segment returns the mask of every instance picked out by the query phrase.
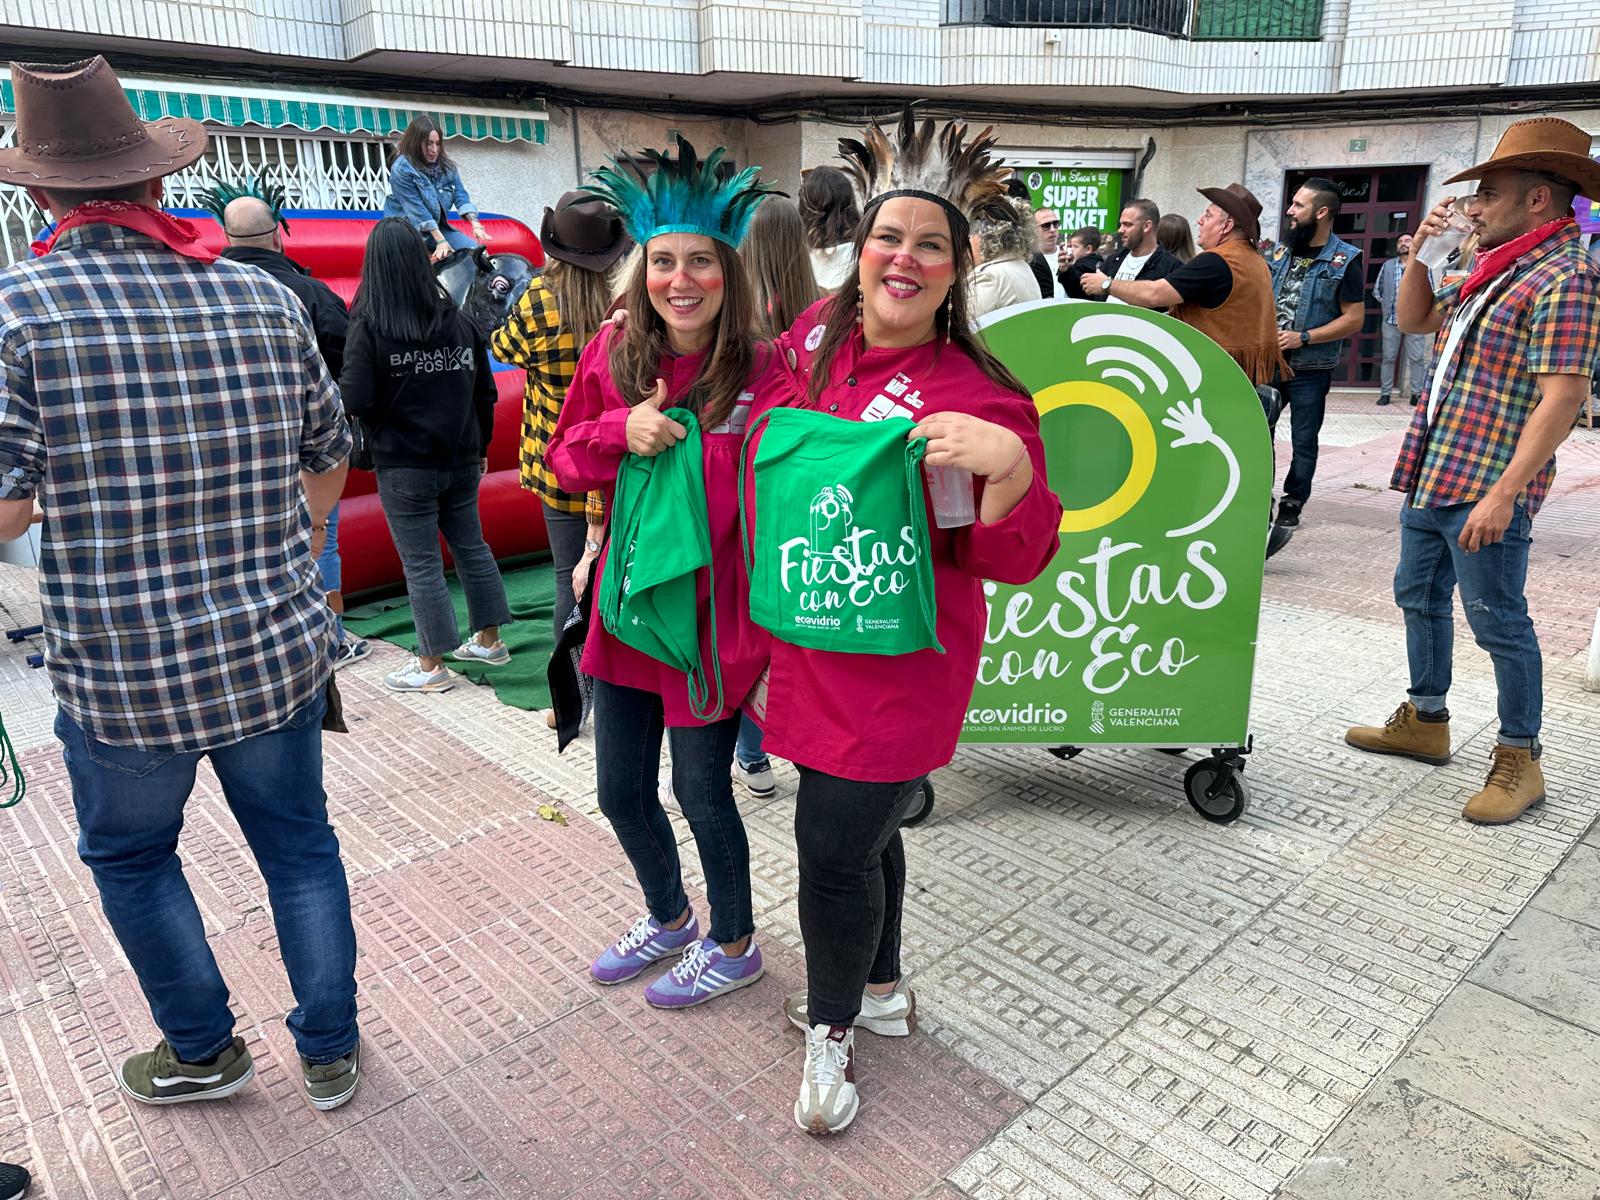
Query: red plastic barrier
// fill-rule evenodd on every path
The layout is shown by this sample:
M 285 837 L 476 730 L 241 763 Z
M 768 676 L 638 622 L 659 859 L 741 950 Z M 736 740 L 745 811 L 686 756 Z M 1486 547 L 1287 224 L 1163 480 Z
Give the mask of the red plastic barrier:
M 498 397 L 489 455 L 490 469 L 480 488 L 480 512 L 485 538 L 499 559 L 548 549 L 540 501 L 519 487 L 517 479 L 525 373 L 519 369 L 500 369 L 494 374 Z M 375 475 L 352 469 L 342 496 L 338 535 L 346 595 L 399 585 L 404 575 L 376 494 Z M 314 210 L 286 210 L 290 230 L 284 239 L 284 251 L 350 302 L 357 288 L 366 242 L 379 215 Z M 539 267 L 546 261 L 538 239 L 528 227 L 512 218 L 484 215 L 490 251 L 520 254 Z M 207 213 L 176 211 L 193 220 L 207 246 L 219 251 L 227 245 L 220 227 Z M 470 224 L 454 220 L 451 224 L 470 237 Z

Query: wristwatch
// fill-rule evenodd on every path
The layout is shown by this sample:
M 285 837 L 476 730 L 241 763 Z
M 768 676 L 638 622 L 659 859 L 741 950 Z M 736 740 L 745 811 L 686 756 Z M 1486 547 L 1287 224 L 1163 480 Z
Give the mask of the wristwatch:
M 1103 294 L 1109 294 L 1113 280 L 1111 277 L 1105 277 L 1101 285 L 1101 290 Z
M 1308 330 L 1301 330 L 1301 346 L 1304 347 L 1310 344 L 1310 335 Z
M 591 538 L 586 538 L 585 545 L 586 552 L 596 554 L 600 551 L 601 547 L 599 542 Z

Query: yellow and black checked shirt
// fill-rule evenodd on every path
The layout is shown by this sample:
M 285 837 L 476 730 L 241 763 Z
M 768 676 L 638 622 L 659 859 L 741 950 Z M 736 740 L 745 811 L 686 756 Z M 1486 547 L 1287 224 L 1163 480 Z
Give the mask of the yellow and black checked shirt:
M 496 358 L 527 371 L 520 451 L 519 483 L 557 511 L 585 514 L 590 523 L 601 523 L 605 517 L 603 502 L 598 491 L 583 495 L 563 491 L 545 461 L 545 452 L 552 437 L 582 349 L 571 334 L 562 329 L 555 297 L 542 276 L 536 276 L 522 295 L 507 322 L 492 334 L 491 343 Z

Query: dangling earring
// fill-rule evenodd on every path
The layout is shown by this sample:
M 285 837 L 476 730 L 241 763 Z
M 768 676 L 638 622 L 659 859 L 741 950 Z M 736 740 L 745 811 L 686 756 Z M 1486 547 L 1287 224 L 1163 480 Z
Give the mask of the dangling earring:
M 859 327 L 863 322 L 864 294 L 859 286 L 857 292 L 856 311 L 855 321 Z
M 951 334 L 953 323 L 953 293 L 947 297 L 946 310 L 946 328 L 945 341 L 948 346 L 952 339 Z

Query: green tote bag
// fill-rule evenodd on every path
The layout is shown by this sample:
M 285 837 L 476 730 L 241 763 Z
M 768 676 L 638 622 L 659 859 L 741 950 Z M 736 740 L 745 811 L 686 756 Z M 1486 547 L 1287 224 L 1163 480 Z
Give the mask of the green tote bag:
M 663 411 L 686 428 L 688 435 L 666 451 L 648 458 L 629 453 L 619 468 L 611 514 L 611 544 L 597 602 L 604 628 L 621 642 L 687 675 L 690 710 L 697 719 L 710 720 L 721 708 L 720 664 L 713 655 L 710 680 L 701 659 L 696 578 L 702 568 L 712 573 L 711 596 L 715 591 L 703 469 L 701 430 L 695 414 L 679 407 Z M 711 645 L 716 646 L 715 605 L 707 604 Z
M 745 556 L 751 582 L 751 618 L 782 641 L 809 648 L 860 654 L 899 655 L 930 648 L 944 652 L 937 640 L 934 582 L 920 469 L 926 440 L 908 438 L 913 422 L 903 417 L 863 423 L 800 407 L 770 409 L 751 428 L 744 447 L 740 481 Z M 754 447 L 755 528 L 752 532 L 743 493 L 750 448 Z

